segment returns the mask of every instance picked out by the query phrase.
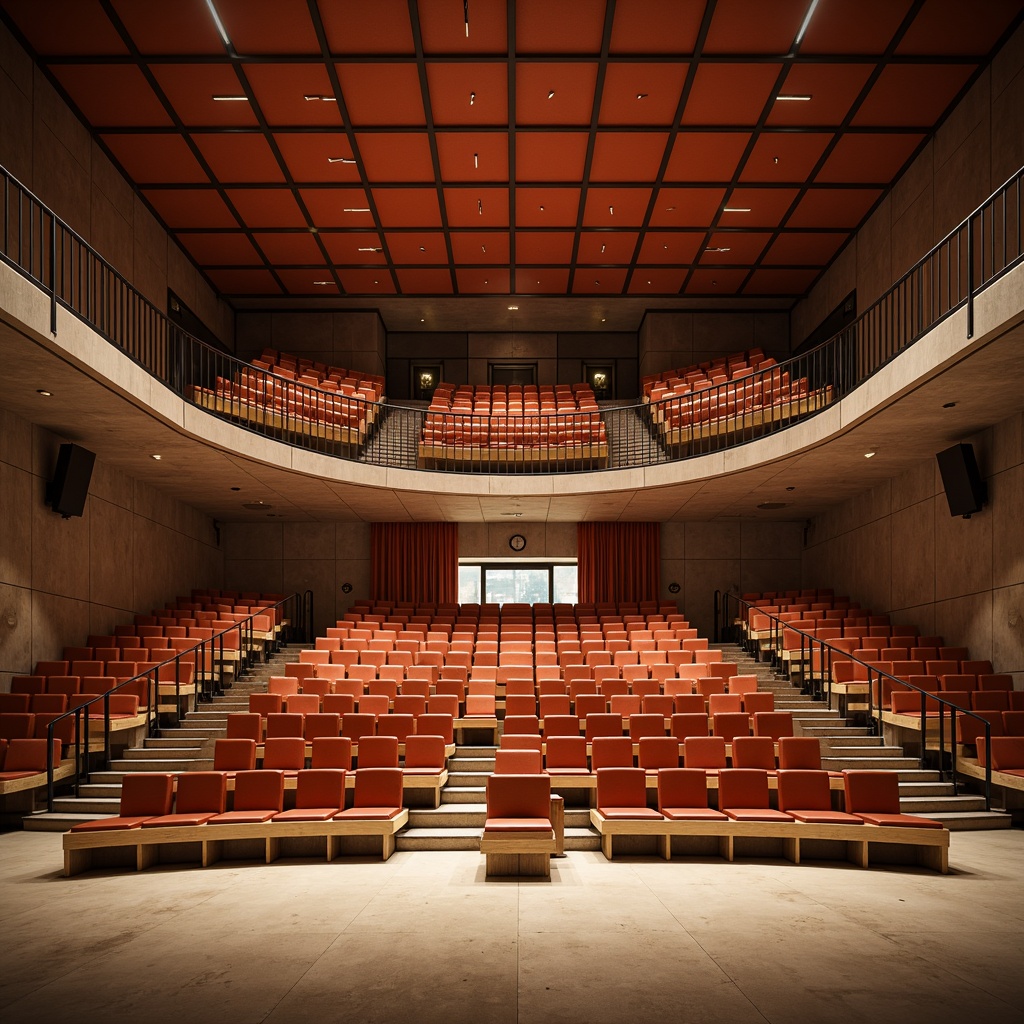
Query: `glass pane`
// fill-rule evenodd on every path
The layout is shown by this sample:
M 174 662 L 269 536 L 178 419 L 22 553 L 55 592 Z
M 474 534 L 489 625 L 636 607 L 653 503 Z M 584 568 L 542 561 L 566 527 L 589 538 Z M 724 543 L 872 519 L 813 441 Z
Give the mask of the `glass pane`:
M 553 570 L 554 579 L 553 586 L 554 592 L 551 603 L 569 603 L 574 604 L 578 603 L 578 565 L 554 565 Z
M 530 604 L 549 601 L 549 574 L 546 568 L 489 568 L 485 570 L 485 580 L 486 602 L 502 604 L 512 602 Z
M 459 585 L 459 604 L 480 604 L 480 595 L 481 565 L 460 565 L 458 581 Z

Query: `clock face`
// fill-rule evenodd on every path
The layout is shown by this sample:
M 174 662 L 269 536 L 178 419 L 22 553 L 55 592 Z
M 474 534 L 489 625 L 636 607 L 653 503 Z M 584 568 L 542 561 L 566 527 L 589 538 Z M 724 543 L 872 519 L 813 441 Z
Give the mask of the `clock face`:
M 515 534 L 510 538 L 509 543 L 510 548 L 515 551 L 522 551 L 526 545 L 526 540 L 524 536 L 520 534 Z

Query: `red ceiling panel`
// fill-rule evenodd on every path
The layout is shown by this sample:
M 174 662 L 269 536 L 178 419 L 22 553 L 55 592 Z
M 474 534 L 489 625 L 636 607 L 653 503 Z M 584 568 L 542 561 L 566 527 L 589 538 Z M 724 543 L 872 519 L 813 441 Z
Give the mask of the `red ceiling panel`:
M 632 259 L 638 237 L 638 231 L 581 231 L 577 257 L 578 263 L 591 265 L 612 264 L 628 264 Z
M 826 133 L 807 133 L 774 132 L 760 134 L 740 174 L 740 182 L 804 182 L 809 176 L 834 136 Z
M 105 15 L 98 0 L 49 0 L 45 5 L 36 0 L 5 0 L 4 6 L 36 52 L 61 56 L 84 55 L 124 55 L 128 50 L 116 30 Z
M 516 67 L 516 124 L 521 125 L 546 125 L 589 126 L 591 122 L 598 66 L 593 64 L 518 63 Z
M 611 54 L 651 53 L 662 54 L 689 54 L 693 52 L 707 0 L 617 0 L 610 47 Z
M 313 133 L 280 133 L 273 136 L 285 162 L 293 181 L 301 183 L 314 182 L 332 182 L 356 184 L 361 180 L 357 165 L 342 161 L 353 159 L 352 148 L 347 136 L 343 131 Z
M 682 286 L 686 277 L 687 271 L 682 268 L 664 268 L 638 267 L 634 271 L 628 287 L 628 294 L 673 295 L 678 293 Z
M 264 182 L 283 183 L 285 179 L 277 160 L 263 134 L 247 133 L 226 134 L 198 134 L 191 137 L 220 183 L 251 183 Z
M 590 188 L 587 193 L 584 215 L 584 226 L 591 228 L 605 227 L 612 228 L 640 226 L 644 220 L 652 190 L 645 188 Z
M 362 133 L 356 135 L 356 142 L 368 179 L 372 181 L 434 183 L 434 170 L 427 132 L 411 133 Z
M 230 201 L 238 211 L 244 222 L 249 228 L 270 227 L 302 228 L 306 226 L 306 222 L 290 190 L 285 188 L 273 189 L 257 189 L 228 189 L 226 193 Z
M 508 132 L 437 132 L 436 140 L 441 177 L 445 182 L 507 182 L 509 177 L 508 144 Z
M 199 227 L 208 228 L 238 228 L 238 223 L 217 191 L 211 188 L 200 189 L 144 190 L 143 195 L 170 229 Z
M 884 69 L 852 121 L 854 126 L 927 126 L 933 124 L 951 102 L 975 69 L 974 65 L 890 65 Z
M 744 294 L 757 295 L 787 295 L 798 296 L 806 292 L 820 272 L 816 269 L 805 270 L 793 269 L 761 269 L 754 272 L 743 290 Z
M 338 64 L 337 70 L 350 122 L 357 127 L 374 125 L 395 126 L 425 126 L 425 121 L 420 84 L 416 67 L 414 63 L 383 64 Z
M 267 123 L 271 127 L 322 126 L 338 126 L 342 123 L 337 102 L 328 73 L 322 64 L 257 64 L 246 64 L 245 74 Z M 318 97 L 329 97 L 326 101 Z
M 590 175 L 591 182 L 601 182 L 656 181 L 669 136 L 664 133 L 632 132 L 597 132 L 596 137 Z
M 236 52 L 243 54 L 320 54 L 321 50 L 309 12 L 306 0 L 216 0 L 216 8 Z
M 566 133 L 558 132 L 523 132 L 516 135 L 516 177 L 519 182 L 552 181 L 581 182 L 584 173 L 589 135 L 581 132 Z
M 911 5 L 911 0 L 830 0 L 816 8 L 801 44 L 801 53 L 805 55 L 826 54 L 859 54 L 880 55 L 885 51 Z
M 515 198 L 515 217 L 517 226 L 543 228 L 574 227 L 578 218 L 580 188 L 539 188 L 517 188 Z
M 687 65 L 679 63 L 613 63 L 607 69 L 602 94 L 600 112 L 600 125 L 671 125 L 675 123 L 679 101 L 686 74 Z
M 605 0 L 575 0 L 571 4 L 553 3 L 548 0 L 516 0 L 516 52 L 521 53 L 586 53 L 597 54 L 601 51 L 606 9 Z
M 787 227 L 812 227 L 853 228 L 861 222 L 882 193 L 880 189 L 836 189 L 811 188 L 803 196 L 790 218 Z
M 768 100 L 782 66 L 778 64 L 702 64 L 697 70 L 681 123 L 688 125 L 756 125 Z
M 816 179 L 823 182 L 889 183 L 925 137 L 919 134 L 848 134 L 842 135 Z
M 290 270 L 286 269 L 277 271 L 287 292 L 292 295 L 309 296 L 338 295 L 340 292 L 330 272 L 325 269 Z
M 798 195 L 798 190 L 785 188 L 773 189 L 764 189 L 741 187 L 734 190 L 722 205 L 730 210 L 741 209 L 749 209 L 750 212 L 728 212 L 724 207 L 719 219 L 719 227 L 775 227 L 779 225 L 786 212 Z
M 680 132 L 676 137 L 665 175 L 666 181 L 700 181 L 731 180 L 737 166 L 750 138 L 748 133 L 728 133 Z
M 52 68 L 53 73 L 92 125 L 115 127 L 162 127 L 171 125 L 171 118 L 137 66 L 133 65 L 60 65 Z
M 508 267 L 502 268 L 459 267 L 456 271 L 459 293 L 464 294 L 508 294 L 510 290 L 510 273 Z
M 445 53 L 503 54 L 507 52 L 507 12 L 504 0 L 474 0 L 469 6 L 469 30 L 467 34 L 463 5 L 456 3 L 418 3 L 421 39 L 425 54 Z
M 707 247 L 701 255 L 700 262 L 705 265 L 712 264 L 752 264 L 757 260 L 771 236 L 768 232 L 713 232 Z
M 404 294 L 453 294 L 451 275 L 448 269 L 416 269 L 399 269 L 397 273 L 401 289 Z
M 788 54 L 808 8 L 809 0 L 772 0 L 771 4 L 760 0 L 718 0 L 703 51 L 710 54 L 752 53 L 757 54 Z
M 451 227 L 469 228 L 509 227 L 509 191 L 503 188 L 445 188 L 444 199 L 448 223 Z
M 263 261 L 247 237 L 242 232 L 218 233 L 185 233 L 180 236 L 181 243 L 199 264 L 205 266 L 219 266 L 248 265 L 263 266 Z
M 448 256 L 444 232 L 417 231 L 415 232 L 387 233 L 385 237 L 391 261 L 397 265 L 448 265 Z
M 736 294 L 749 272 L 745 270 L 732 270 L 725 268 L 695 269 L 685 289 L 685 295 L 706 295 L 727 296 Z
M 646 232 L 638 259 L 638 264 L 656 264 L 669 263 L 677 265 L 686 265 L 694 262 L 704 237 L 704 232 L 693 231 L 689 232 L 666 231 L 662 232 Z
M 323 256 L 314 236 L 307 231 L 294 231 L 296 232 L 255 233 L 254 238 L 269 261 L 275 266 L 290 265 L 317 265 L 323 263 Z
M 173 107 L 180 121 L 188 127 L 254 127 L 257 122 L 251 103 L 244 101 L 216 101 L 214 96 L 236 96 L 245 95 L 231 64 L 215 64 L 203 65 L 157 64 L 152 67 L 154 76 Z
M 172 5 L 155 3 L 151 0 L 112 0 L 112 5 L 133 39 L 140 52 L 145 55 L 180 54 L 225 55 L 225 48 L 205 0 L 180 0 Z
M 624 286 L 627 272 L 626 268 L 595 267 L 577 269 L 573 279 L 572 294 L 597 294 L 616 295 L 621 294 Z
M 552 265 L 567 264 L 571 262 L 575 233 L 568 231 L 550 232 L 517 231 L 516 236 L 516 260 L 518 264 L 542 264 Z
M 209 179 L 184 139 L 178 135 L 134 135 L 103 135 L 102 139 L 133 182 L 140 184 L 153 183 L 207 183 Z
M 438 127 L 453 125 L 480 125 L 503 126 L 508 124 L 507 65 L 495 63 L 474 63 L 442 64 L 430 63 L 426 68 L 433 122 Z
M 441 218 L 436 189 L 432 188 L 400 188 L 388 189 L 378 188 L 372 190 L 375 204 L 382 223 L 385 228 L 409 227 L 441 227 Z
M 530 294 L 554 294 L 563 295 L 567 292 L 569 271 L 566 267 L 552 267 L 536 268 L 532 267 L 528 269 L 517 268 L 515 274 L 515 293 L 523 295 Z
M 337 273 L 347 294 L 364 294 L 369 296 L 397 294 L 390 272 L 385 267 L 378 269 L 351 269 L 341 268 Z
M 725 188 L 680 188 L 660 188 L 650 220 L 651 227 L 671 228 L 676 227 L 699 227 L 709 225 L 717 212 L 725 195 Z
M 374 229 L 375 225 L 366 193 L 360 188 L 344 188 L 333 187 L 317 189 L 301 189 L 300 194 L 317 228 Z
M 988 0 L 984 3 L 965 3 L 960 0 L 931 0 L 918 13 L 896 50 L 897 55 L 959 55 L 986 55 L 1021 9 L 1018 0 Z
M 453 256 L 455 264 L 508 264 L 510 256 L 510 244 L 508 232 L 496 231 L 475 231 L 471 232 L 452 232 L 450 237 Z
M 381 238 L 374 232 L 324 232 L 320 235 L 333 263 L 340 266 L 382 265 L 386 263 L 386 259 L 381 248 Z M 383 265 L 381 271 L 373 274 L 388 273 Z
M 211 269 L 208 274 L 218 291 L 227 295 L 279 295 L 281 291 L 269 270 L 252 268 L 248 270 Z
M 775 100 L 766 122 L 770 126 L 816 126 L 842 123 L 847 116 L 851 107 L 874 69 L 874 65 L 858 64 L 803 64 L 791 66 L 779 91 L 780 95 L 812 96 L 810 101 Z
M 787 264 L 825 266 L 834 256 L 847 239 L 847 234 L 840 232 L 800 232 L 784 231 L 770 247 L 765 256 L 764 264 Z
M 414 54 L 415 50 L 407 0 L 375 0 L 371 5 L 363 0 L 318 0 L 317 4 L 330 50 L 334 54 Z

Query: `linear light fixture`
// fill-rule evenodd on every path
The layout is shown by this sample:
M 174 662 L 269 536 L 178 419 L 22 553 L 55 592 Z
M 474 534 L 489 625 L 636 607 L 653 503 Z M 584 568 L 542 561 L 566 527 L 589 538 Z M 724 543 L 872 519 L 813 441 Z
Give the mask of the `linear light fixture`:
M 794 47 L 800 44 L 806 32 L 812 17 L 820 0 L 811 0 L 808 10 L 800 27 L 794 41 Z
M 476 95 L 475 91 L 470 91 L 470 95 L 469 103 L 472 107 L 475 103 Z
M 553 89 L 549 91 L 547 95 L 547 99 L 550 100 L 554 98 L 555 94 L 555 90 Z
M 315 286 L 329 286 L 334 284 L 334 282 L 330 280 L 315 280 L 311 283 Z
M 704 251 L 709 252 L 717 252 L 722 253 L 731 251 L 729 247 L 709 247 Z
M 367 208 L 343 208 L 343 212 L 350 213 L 369 213 L 371 209 Z
M 781 94 L 776 97 L 776 101 L 785 102 L 809 102 L 813 98 L 811 94 Z
M 302 98 L 308 102 L 314 101 L 331 102 L 337 102 L 337 98 L 332 95 L 306 94 Z
M 358 247 L 357 250 L 359 252 L 381 252 L 383 247 Z
M 467 39 L 469 36 L 469 0 L 463 0 L 464 4 L 464 15 L 465 35 Z
M 723 210 L 724 213 L 747 213 L 751 212 L 751 208 L 737 207 L 724 207 Z
M 330 164 L 342 163 L 341 164 L 355 165 L 356 161 L 354 158 L 339 157 L 328 157 L 326 161 Z
M 212 98 L 214 102 L 249 102 L 249 98 L 244 95 L 213 95 Z
M 218 32 L 226 46 L 231 48 L 231 42 L 221 19 L 214 5 L 213 0 L 206 0 L 206 4 L 211 14 Z

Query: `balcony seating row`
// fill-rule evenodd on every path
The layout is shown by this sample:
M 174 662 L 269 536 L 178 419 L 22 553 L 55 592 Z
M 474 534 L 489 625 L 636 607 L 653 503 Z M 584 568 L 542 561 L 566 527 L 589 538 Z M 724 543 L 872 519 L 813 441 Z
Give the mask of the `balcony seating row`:
M 296 380 L 300 383 L 326 390 L 336 390 L 342 394 L 355 395 L 363 391 L 367 400 L 379 402 L 383 396 L 385 380 L 382 376 L 362 373 L 299 357 L 270 348 L 264 348 L 260 357 L 252 360 L 252 365 L 284 380 Z
M 667 370 L 655 375 L 646 375 L 641 379 L 642 395 L 645 401 L 655 401 L 691 390 L 695 390 L 702 385 L 706 387 L 747 376 L 757 370 L 766 369 L 777 364 L 773 358 L 765 355 L 760 348 L 753 348 L 737 354 L 717 357 L 711 360 L 681 368 Z

